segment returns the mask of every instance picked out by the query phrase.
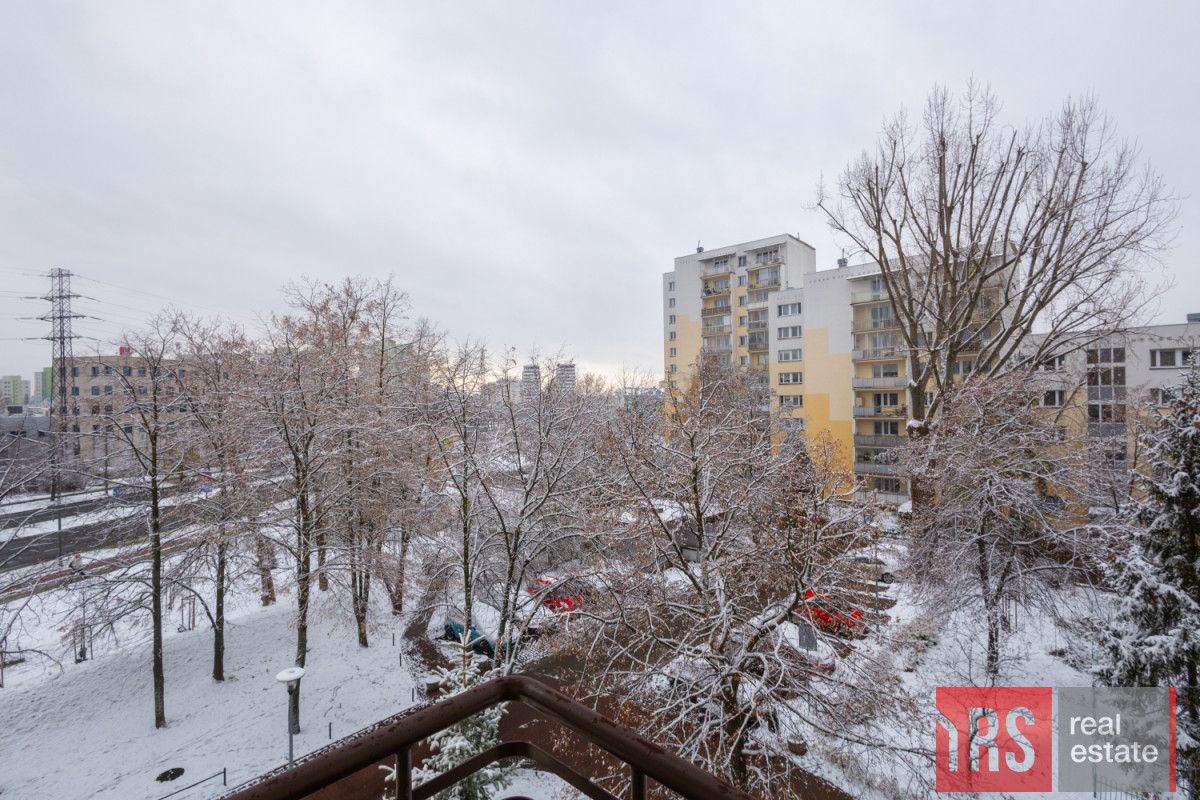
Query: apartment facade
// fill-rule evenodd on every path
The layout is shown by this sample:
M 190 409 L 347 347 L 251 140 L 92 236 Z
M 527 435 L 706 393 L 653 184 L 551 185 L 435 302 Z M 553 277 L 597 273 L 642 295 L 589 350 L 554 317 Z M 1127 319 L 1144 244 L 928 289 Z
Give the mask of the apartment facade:
M 908 416 L 907 352 L 877 263 L 849 264 L 842 258 L 835 269 L 816 270 L 814 248 L 788 234 L 676 257 L 673 270 L 663 275 L 664 384 L 667 413 L 671 413 L 671 394 L 684 389 L 701 354 L 761 373 L 773 421 L 780 430 L 802 430 L 810 440 L 823 435 L 832 438 L 860 490 L 880 503 L 898 505 L 908 499 L 908 485 L 888 451 L 903 444 Z M 1200 322 L 1139 328 L 1117 341 L 1084 348 L 1061 360 L 1060 372 L 1048 377 L 1064 384 L 1046 387 L 1058 403 L 1077 403 L 1091 436 L 1124 436 L 1125 396 L 1130 390 L 1149 396 L 1178 381 L 1178 367 L 1200 343 Z M 951 368 L 962 377 L 974 370 L 974 357 L 967 351 Z M 1078 391 L 1066 391 L 1073 379 Z

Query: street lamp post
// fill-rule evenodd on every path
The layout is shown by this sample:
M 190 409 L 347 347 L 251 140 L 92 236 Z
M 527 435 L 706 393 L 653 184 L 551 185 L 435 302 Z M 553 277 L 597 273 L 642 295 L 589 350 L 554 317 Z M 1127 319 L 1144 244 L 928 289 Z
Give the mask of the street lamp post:
M 294 762 L 294 756 L 293 739 L 294 735 L 300 732 L 298 693 L 300 680 L 306 671 L 301 667 L 290 667 L 279 672 L 276 676 L 276 680 L 286 685 L 288 694 L 288 714 L 289 756 L 288 761 L 290 767 Z

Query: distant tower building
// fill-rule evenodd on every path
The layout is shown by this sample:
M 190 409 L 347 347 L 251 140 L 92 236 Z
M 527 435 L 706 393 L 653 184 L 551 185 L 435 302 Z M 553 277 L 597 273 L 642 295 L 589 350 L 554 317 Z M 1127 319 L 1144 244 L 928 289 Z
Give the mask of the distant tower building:
M 523 367 L 521 382 L 521 391 L 523 396 L 531 396 L 535 395 L 540 391 L 541 383 L 541 375 L 540 366 L 536 363 L 530 363 Z
M 24 405 L 27 400 L 27 382 L 17 375 L 0 377 L 0 401 L 5 405 Z
M 576 385 L 576 365 L 572 362 L 558 363 L 556 367 L 555 378 L 555 383 L 558 391 L 574 393 Z

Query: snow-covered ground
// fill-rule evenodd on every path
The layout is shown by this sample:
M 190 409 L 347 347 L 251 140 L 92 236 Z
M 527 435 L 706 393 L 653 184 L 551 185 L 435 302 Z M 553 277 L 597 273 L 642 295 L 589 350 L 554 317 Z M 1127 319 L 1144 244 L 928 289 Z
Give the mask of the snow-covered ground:
M 125 642 L 121 649 L 100 645 L 97 658 L 77 665 L 67 659 L 62 668 L 37 660 L 7 670 L 0 696 L 0 797 L 111 798 L 158 798 L 173 786 L 155 782 L 155 776 L 170 767 L 183 767 L 186 773 L 173 785 L 182 785 L 227 768 L 232 786 L 287 761 L 285 691 L 273 676 L 293 661 L 295 633 L 291 623 L 294 602 L 284 595 L 277 605 L 264 609 L 248 604 L 235 610 L 227 624 L 226 682 L 211 680 L 211 633 L 203 626 L 185 633 L 169 631 L 165 642 L 167 729 L 154 730 L 147 641 Z M 302 731 L 295 740 L 297 756 L 328 744 L 330 728 L 337 739 L 410 706 L 415 680 L 386 629 L 377 631 L 374 646 L 359 649 L 345 611 L 318 600 L 313 616 L 307 672 L 302 684 Z M 220 779 L 181 795 L 185 798 L 215 797 L 221 793 Z M 59 636 L 48 627 L 39 631 L 53 642 Z

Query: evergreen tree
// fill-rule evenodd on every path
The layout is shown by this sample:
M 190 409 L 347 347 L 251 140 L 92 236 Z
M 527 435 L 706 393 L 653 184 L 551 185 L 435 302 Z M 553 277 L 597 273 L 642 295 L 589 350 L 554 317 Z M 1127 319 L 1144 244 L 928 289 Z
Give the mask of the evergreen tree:
M 493 706 L 428 738 L 431 753 L 418 768 L 414 768 L 414 784 L 425 782 L 457 766 L 497 744 L 499 737 L 499 726 L 503 711 L 502 706 Z M 452 787 L 436 795 L 436 800 L 487 800 L 510 783 L 512 768 L 493 764 L 463 779 Z M 455 666 L 438 668 L 433 675 L 438 679 L 441 697 L 450 697 L 482 683 L 495 676 L 495 671 L 482 672 L 470 653 L 470 646 L 465 640 L 456 644 L 462 647 L 467 657 L 455 660 Z M 394 769 L 386 768 L 388 772 L 384 779 L 389 783 L 395 783 Z M 385 792 L 384 799 L 394 797 L 392 793 Z
M 1109 648 L 1110 659 L 1102 675 L 1111 686 L 1175 686 L 1178 694 L 1179 775 L 1191 798 L 1200 797 L 1200 550 L 1200 368 L 1194 363 L 1180 386 L 1173 388 L 1159 422 L 1146 433 L 1144 443 L 1149 456 L 1150 472 L 1137 478 L 1145 493 L 1137 511 L 1142 525 L 1136 527 L 1120 571 L 1119 586 L 1122 598 Z

